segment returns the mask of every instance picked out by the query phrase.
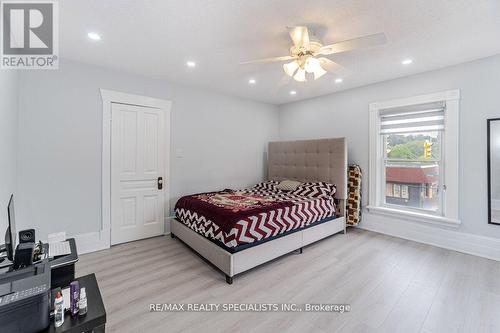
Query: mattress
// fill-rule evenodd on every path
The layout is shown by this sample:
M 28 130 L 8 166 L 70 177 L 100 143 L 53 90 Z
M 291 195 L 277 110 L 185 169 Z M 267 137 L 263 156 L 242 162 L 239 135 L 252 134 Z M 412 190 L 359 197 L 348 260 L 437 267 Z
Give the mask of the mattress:
M 306 195 L 298 195 L 288 191 L 282 191 L 275 188 L 273 182 L 266 182 L 252 188 L 240 190 L 227 190 L 216 192 L 202 193 L 183 197 L 177 202 L 175 210 L 176 219 L 189 228 L 232 252 L 276 238 L 295 231 L 328 221 L 335 218 L 335 205 L 334 198 L 330 196 L 317 197 Z

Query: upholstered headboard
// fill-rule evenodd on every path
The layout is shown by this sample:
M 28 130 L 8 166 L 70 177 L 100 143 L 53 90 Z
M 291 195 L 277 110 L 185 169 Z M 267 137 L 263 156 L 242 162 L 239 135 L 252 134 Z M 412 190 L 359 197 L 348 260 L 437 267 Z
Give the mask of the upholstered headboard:
M 309 181 L 322 181 L 331 183 L 337 185 L 337 191 L 335 197 L 338 199 L 346 199 L 347 195 L 347 148 L 345 138 L 336 138 L 332 139 L 304 140 L 298 141 L 270 142 L 268 150 L 268 180 L 277 180 L 290 179 L 304 182 Z

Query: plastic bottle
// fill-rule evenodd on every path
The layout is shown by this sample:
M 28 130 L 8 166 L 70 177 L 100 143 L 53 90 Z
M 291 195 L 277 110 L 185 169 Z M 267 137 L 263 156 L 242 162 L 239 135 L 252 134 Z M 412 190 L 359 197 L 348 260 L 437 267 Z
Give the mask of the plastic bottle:
M 74 281 L 70 283 L 70 307 L 71 315 L 74 317 L 78 314 L 79 310 L 79 304 L 80 290 L 79 283 L 78 281 Z
M 82 316 L 86 315 L 87 311 L 87 300 L 85 287 L 82 287 L 80 291 L 79 308 L 79 315 Z
M 59 327 L 63 325 L 64 321 L 64 301 L 62 297 L 61 292 L 58 291 L 56 295 L 55 302 L 54 301 L 55 317 L 55 327 Z

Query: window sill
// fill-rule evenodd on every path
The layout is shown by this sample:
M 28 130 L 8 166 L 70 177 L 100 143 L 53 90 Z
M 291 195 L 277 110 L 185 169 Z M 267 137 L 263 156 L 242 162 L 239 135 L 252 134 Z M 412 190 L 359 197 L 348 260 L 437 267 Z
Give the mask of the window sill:
M 460 226 L 461 220 L 449 218 L 441 216 L 437 216 L 429 214 L 400 210 L 386 207 L 374 206 L 368 206 L 367 208 L 370 213 L 374 213 L 384 215 L 395 217 L 404 218 L 413 221 L 445 226 L 452 227 L 456 227 Z

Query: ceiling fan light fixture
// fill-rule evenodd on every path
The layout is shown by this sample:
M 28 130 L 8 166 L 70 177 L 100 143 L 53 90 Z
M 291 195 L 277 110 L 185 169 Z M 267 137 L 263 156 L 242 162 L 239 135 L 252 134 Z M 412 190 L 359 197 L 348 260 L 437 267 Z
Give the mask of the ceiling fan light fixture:
M 299 82 L 305 82 L 307 75 L 313 74 L 315 80 L 325 75 L 327 71 L 342 76 L 348 75 L 348 70 L 330 59 L 322 57 L 323 56 L 365 48 L 370 48 L 381 45 L 388 41 L 384 33 L 378 33 L 359 37 L 334 43 L 327 45 L 323 45 L 321 41 L 309 31 L 306 26 L 286 27 L 293 44 L 289 50 L 289 55 L 274 57 L 242 62 L 239 64 L 247 64 L 277 62 L 292 61 L 282 65 L 286 74 Z M 337 79 L 336 83 L 341 83 Z
M 304 69 L 300 68 L 299 68 L 296 73 L 293 77 L 296 81 L 301 82 L 305 82 L 306 80 L 306 71 Z
M 305 62 L 305 66 L 304 67 L 307 73 L 312 73 L 316 72 L 320 67 L 321 69 L 320 61 L 317 59 L 313 57 L 309 57 Z
M 321 77 L 327 73 L 327 71 L 326 71 L 320 66 L 319 65 L 313 73 L 314 73 L 314 80 L 315 80 Z
M 295 73 L 299 67 L 298 63 L 294 60 L 293 62 L 287 63 L 283 65 L 283 68 L 286 74 L 292 77 L 293 77 Z

